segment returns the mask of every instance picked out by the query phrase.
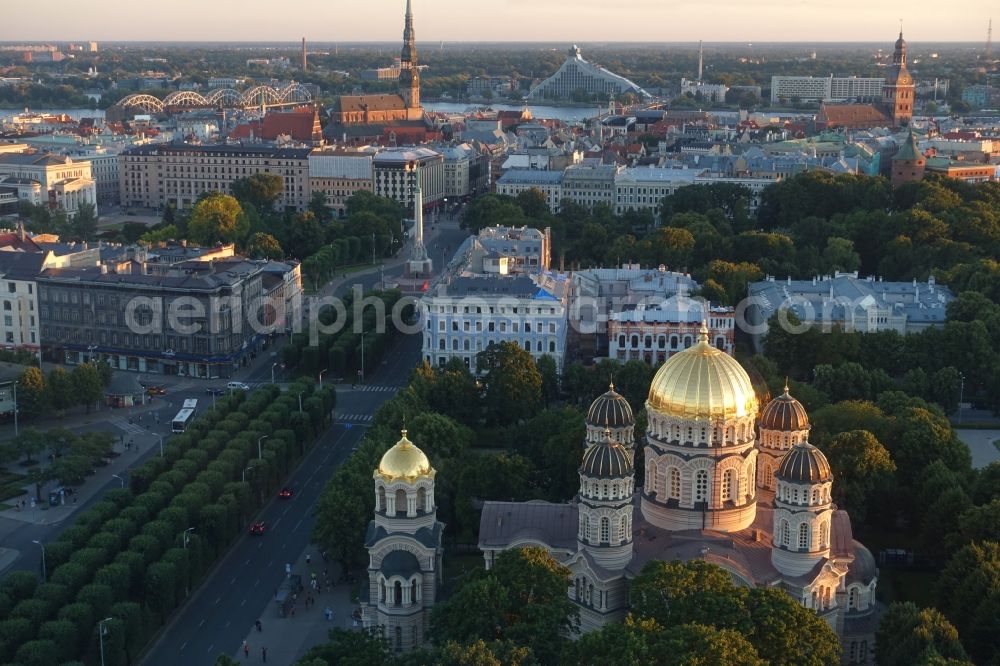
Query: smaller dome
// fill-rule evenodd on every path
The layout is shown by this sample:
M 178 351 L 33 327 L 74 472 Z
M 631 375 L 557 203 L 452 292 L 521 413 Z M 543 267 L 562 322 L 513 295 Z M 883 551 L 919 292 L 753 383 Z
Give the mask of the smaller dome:
M 401 432 L 401 439 L 382 456 L 378 468 L 378 473 L 392 480 L 409 479 L 428 474 L 433 470 L 426 455 L 407 438 L 407 432 L 404 428 Z
M 610 428 L 616 428 L 635 425 L 635 420 L 631 407 L 626 399 L 615 391 L 614 383 L 610 383 L 608 391 L 594 400 L 589 409 L 587 417 L 587 425 Z
M 806 411 L 799 401 L 792 397 L 786 384 L 782 394 L 768 403 L 762 411 L 759 418 L 759 426 L 761 430 L 771 430 L 785 432 L 808 430 L 810 426 Z
M 780 480 L 795 483 L 821 483 L 831 481 L 833 477 L 829 463 L 824 454 L 819 449 L 807 442 L 801 442 L 792 447 L 781 460 L 776 476 Z
M 587 476 L 601 478 L 617 478 L 629 476 L 635 472 L 632 457 L 626 448 L 611 438 L 611 433 L 609 429 L 605 429 L 603 440 L 590 446 L 584 453 L 581 465 L 580 472 Z
M 894 48 L 897 50 L 905 49 L 907 45 L 906 41 L 904 40 L 902 31 L 901 31 L 898 38 L 895 43 Z

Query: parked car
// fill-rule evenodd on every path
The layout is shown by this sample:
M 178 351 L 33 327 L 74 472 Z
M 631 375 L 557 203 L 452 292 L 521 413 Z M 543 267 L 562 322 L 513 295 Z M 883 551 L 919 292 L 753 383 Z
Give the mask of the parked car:
M 226 390 L 220 387 L 210 387 L 206 389 L 206 393 L 210 395 L 219 396 L 225 395 Z
M 265 524 L 262 520 L 251 524 L 249 531 L 249 535 L 263 535 L 266 530 Z
M 151 396 L 160 395 L 166 395 L 167 392 L 165 387 L 159 386 L 150 386 L 146 388 L 146 393 Z
M 292 498 L 294 494 L 293 490 L 287 487 L 283 487 L 278 493 L 278 497 L 282 499 L 288 499 Z
M 250 387 L 248 384 L 241 382 L 234 381 L 227 384 L 227 390 L 238 390 L 249 391 Z

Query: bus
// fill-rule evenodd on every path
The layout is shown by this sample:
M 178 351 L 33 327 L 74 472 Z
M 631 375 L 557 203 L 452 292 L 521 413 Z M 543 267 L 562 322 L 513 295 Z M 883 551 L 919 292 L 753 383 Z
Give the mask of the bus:
M 194 413 L 197 409 L 198 403 L 198 399 L 185 399 L 183 402 L 182 409 L 189 409 Z
M 195 413 L 193 409 L 181 409 L 172 421 L 172 432 L 177 433 L 183 433 L 188 425 L 193 419 Z

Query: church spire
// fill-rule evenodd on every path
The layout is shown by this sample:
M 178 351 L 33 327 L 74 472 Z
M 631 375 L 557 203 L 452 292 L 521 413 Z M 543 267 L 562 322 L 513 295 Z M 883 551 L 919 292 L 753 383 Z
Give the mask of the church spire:
M 405 16 L 405 21 L 403 37 L 403 47 L 401 53 L 401 62 L 405 68 L 407 62 L 414 67 L 416 66 L 415 34 L 413 24 L 412 0 L 407 0 Z
M 406 108 L 413 111 L 413 118 L 408 114 L 407 118 L 412 120 L 418 118 L 420 114 L 420 89 L 419 72 L 417 64 L 417 53 L 415 45 L 415 31 L 413 25 L 412 0 L 407 0 L 405 18 L 405 24 L 403 36 L 403 44 L 400 59 L 399 91 Z

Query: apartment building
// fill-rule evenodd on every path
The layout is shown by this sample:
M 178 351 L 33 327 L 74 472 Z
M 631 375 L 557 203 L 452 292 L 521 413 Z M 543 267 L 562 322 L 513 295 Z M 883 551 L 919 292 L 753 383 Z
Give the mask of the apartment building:
M 424 206 L 432 205 L 443 199 L 445 195 L 444 156 L 438 152 L 424 147 L 409 147 L 382 151 L 375 156 L 373 161 L 374 191 L 376 195 L 391 198 L 404 205 L 408 211 L 412 211 L 417 172 L 419 174 Z
M 280 148 L 262 145 L 219 145 L 158 144 L 133 147 L 122 152 L 118 159 L 121 203 L 126 206 L 162 209 L 169 204 L 179 209 L 191 208 L 201 193 L 214 191 L 228 193 L 234 180 L 260 173 L 274 174 L 283 177 L 285 188 L 278 204 L 287 210 L 302 211 L 307 209 L 310 196 L 309 148 Z
M 376 150 L 331 149 L 316 150 L 309 154 L 308 161 L 311 192 L 323 192 L 327 199 L 327 205 L 331 207 L 335 216 L 342 218 L 347 214 L 347 200 L 358 191 L 373 191 L 373 161 Z
M 842 101 L 847 100 L 880 101 L 882 97 L 882 90 L 885 83 L 885 78 L 871 78 L 851 76 L 847 77 L 836 77 L 832 75 L 828 77 L 794 76 L 772 76 L 771 87 L 771 103 L 787 103 L 794 99 L 802 101 Z

